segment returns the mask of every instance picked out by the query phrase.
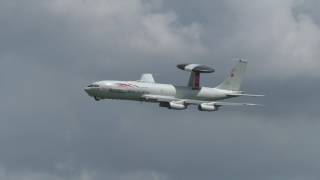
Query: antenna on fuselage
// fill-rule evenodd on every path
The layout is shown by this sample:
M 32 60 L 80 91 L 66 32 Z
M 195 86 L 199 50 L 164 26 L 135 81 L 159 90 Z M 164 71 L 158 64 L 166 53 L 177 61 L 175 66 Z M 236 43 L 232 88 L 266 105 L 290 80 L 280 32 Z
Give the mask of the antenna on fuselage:
M 195 64 L 178 64 L 177 67 L 178 68 L 185 71 L 191 72 L 190 78 L 189 79 L 188 86 L 192 88 L 193 89 L 197 90 L 201 88 L 200 83 L 200 74 L 203 73 L 212 73 L 216 71 L 212 68 L 205 65 Z

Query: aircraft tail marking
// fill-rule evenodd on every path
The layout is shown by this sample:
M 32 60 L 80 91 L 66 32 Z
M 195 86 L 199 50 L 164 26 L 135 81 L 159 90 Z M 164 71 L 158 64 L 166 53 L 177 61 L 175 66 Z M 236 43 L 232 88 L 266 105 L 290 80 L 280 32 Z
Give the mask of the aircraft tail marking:
M 240 59 L 238 63 L 232 70 L 230 74 L 221 84 L 216 87 L 218 89 L 228 90 L 235 91 L 239 91 L 242 82 L 243 76 L 244 76 L 247 64 L 247 61 Z

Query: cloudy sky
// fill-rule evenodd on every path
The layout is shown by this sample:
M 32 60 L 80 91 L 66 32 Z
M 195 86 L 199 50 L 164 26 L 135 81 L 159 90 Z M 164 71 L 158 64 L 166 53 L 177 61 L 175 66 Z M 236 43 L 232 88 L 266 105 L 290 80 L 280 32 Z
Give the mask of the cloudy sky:
M 320 36 L 320 1 L 316 0 L 123 0 L 30 0 L 26 1 L 12 0 L 0 0 L 0 81 L 1 85 L 0 104 L 0 180 L 106 180 L 191 180 L 195 179 L 246 180 L 320 180 L 320 124 L 319 120 Z M 264 104 L 264 108 L 234 108 L 226 107 L 215 113 L 200 113 L 194 108 L 184 111 L 173 111 L 159 108 L 154 104 L 119 101 L 106 101 L 96 102 L 85 94 L 82 88 L 92 81 L 106 79 L 135 80 L 144 72 L 153 72 L 157 82 L 185 85 L 188 78 L 186 73 L 176 69 L 174 65 L 184 62 L 191 62 L 209 65 L 216 69 L 216 73 L 204 76 L 203 83 L 207 86 L 217 85 L 226 75 L 238 57 L 248 59 L 249 65 L 243 89 L 253 93 L 267 94 L 264 98 L 242 98 L 235 100 Z

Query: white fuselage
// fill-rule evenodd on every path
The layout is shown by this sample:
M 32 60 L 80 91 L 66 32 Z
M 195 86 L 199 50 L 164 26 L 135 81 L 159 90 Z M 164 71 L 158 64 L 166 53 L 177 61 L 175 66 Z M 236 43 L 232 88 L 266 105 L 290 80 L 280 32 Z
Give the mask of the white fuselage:
M 148 83 L 144 82 L 134 81 L 100 81 L 92 84 L 85 88 L 86 92 L 97 100 L 104 99 L 114 99 L 127 100 L 146 101 L 143 97 L 143 95 L 150 94 L 154 95 L 169 96 L 174 97 L 180 99 L 190 99 L 206 101 L 210 101 L 226 99 L 231 97 L 226 95 L 232 91 L 216 89 L 216 88 L 201 87 L 200 89 L 193 89 L 190 87 L 176 86 L 169 84 Z

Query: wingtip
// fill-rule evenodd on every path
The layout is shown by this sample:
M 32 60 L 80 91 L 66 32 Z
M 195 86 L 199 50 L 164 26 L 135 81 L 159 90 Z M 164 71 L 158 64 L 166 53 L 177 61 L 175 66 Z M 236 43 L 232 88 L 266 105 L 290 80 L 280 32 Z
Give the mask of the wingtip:
M 259 104 L 249 104 L 249 106 L 258 106 L 263 107 L 265 105 Z
M 267 95 L 253 95 L 251 96 L 258 97 L 263 97 Z

